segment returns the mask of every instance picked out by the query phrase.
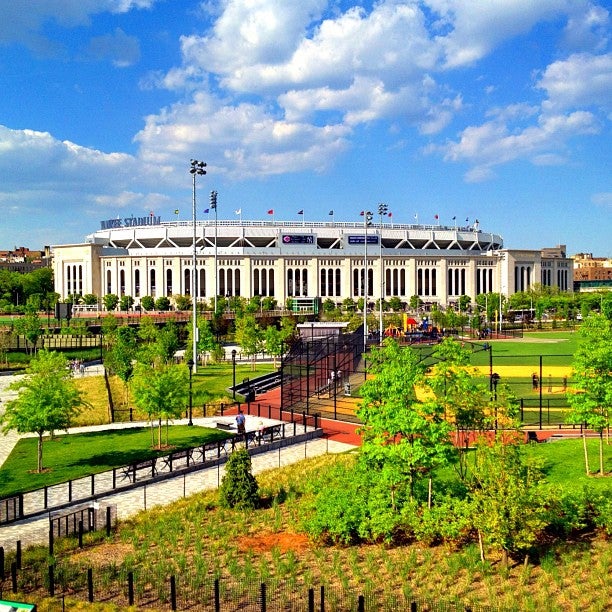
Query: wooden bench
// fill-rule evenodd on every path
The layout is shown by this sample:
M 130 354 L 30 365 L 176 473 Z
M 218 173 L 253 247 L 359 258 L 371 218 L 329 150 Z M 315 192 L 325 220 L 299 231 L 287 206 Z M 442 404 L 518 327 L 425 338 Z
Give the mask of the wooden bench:
M 148 471 L 150 477 L 154 477 L 157 475 L 156 458 L 151 458 L 151 459 L 125 466 L 121 470 L 122 480 L 127 480 L 131 482 L 136 482 L 139 472 Z
M 259 436 L 261 443 L 270 443 L 274 441 L 282 438 L 282 432 L 283 424 L 278 424 L 276 425 L 270 426 L 263 429 Z
M 168 469 L 171 473 L 173 470 L 173 465 L 175 461 L 185 460 L 188 467 L 192 461 L 193 463 L 193 449 L 185 449 L 185 450 L 174 452 L 167 456 L 163 458 L 164 467 Z

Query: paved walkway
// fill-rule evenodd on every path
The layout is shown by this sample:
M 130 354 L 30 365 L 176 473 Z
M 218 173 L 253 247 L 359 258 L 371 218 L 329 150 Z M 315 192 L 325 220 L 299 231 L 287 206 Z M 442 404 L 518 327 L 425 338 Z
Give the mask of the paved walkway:
M 224 464 L 181 475 L 161 482 L 145 484 L 141 487 L 126 492 L 105 494 L 98 497 L 97 501 L 104 505 L 116 505 L 118 520 L 124 520 L 143 510 L 157 506 L 166 505 L 181 498 L 203 491 L 217 488 L 224 474 Z M 355 448 L 349 439 L 338 439 L 343 433 L 336 431 L 333 436 L 319 438 L 262 453 L 252 457 L 253 473 L 257 473 L 295 463 L 301 460 L 329 453 L 343 452 Z M 34 544 L 47 544 L 49 535 L 49 515 L 44 515 L 39 518 L 25 520 L 15 524 L 0 527 L 0 546 L 7 552 L 15 549 L 17 540 L 21 541 L 22 547 Z M 0 434 L 0 467 L 12 450 L 19 436 L 12 432 L 7 435 Z M 71 432 L 103 430 L 142 426 L 144 423 L 117 423 L 109 425 L 102 425 L 72 429 Z M 6 389 L 14 377 L 2 376 L 0 382 L 0 411 L 3 404 L 16 394 Z M 247 430 L 258 430 L 260 419 L 266 426 L 280 422 L 254 416 L 247 416 Z M 215 418 L 193 418 L 194 425 L 214 426 Z M 186 424 L 187 420 L 178 420 L 178 424 Z M 231 421 L 232 417 L 225 417 Z

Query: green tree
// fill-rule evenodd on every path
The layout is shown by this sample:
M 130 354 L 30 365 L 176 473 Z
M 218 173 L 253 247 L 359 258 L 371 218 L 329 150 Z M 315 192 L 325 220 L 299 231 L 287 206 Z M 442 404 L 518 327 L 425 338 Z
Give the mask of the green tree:
M 283 354 L 284 348 L 282 332 L 274 325 L 269 325 L 264 331 L 263 338 L 266 352 L 274 357 L 274 367 L 277 368 L 277 358 Z
M 157 310 L 164 311 L 168 311 L 170 308 L 170 301 L 168 297 L 164 296 L 159 296 L 155 301 L 155 309 Z
M 471 303 L 471 297 L 467 295 L 461 295 L 459 298 L 459 312 L 463 312 L 467 311 Z
M 155 309 L 155 301 L 153 297 L 151 296 L 143 296 L 140 301 L 140 304 L 143 309 L 147 311 L 151 311 Z
M 190 296 L 186 295 L 175 295 L 173 298 L 177 310 L 182 311 L 189 311 L 192 307 L 192 301 Z
M 244 355 L 252 359 L 252 368 L 256 369 L 256 359 L 257 353 L 261 352 L 263 347 L 263 341 L 262 332 L 253 315 L 246 315 L 236 319 L 236 326 L 235 337 L 236 341 L 240 346 Z
M 449 435 L 452 427 L 444 420 L 443 410 L 436 401 L 418 401 L 415 388 L 423 382 L 424 372 L 418 356 L 411 348 L 402 348 L 393 340 L 387 339 L 381 348 L 372 349 L 370 372 L 372 379 L 366 381 L 361 388 L 362 400 L 357 414 L 364 425 L 360 430 L 362 437 L 362 456 L 371 468 L 378 471 L 382 480 L 386 483 L 391 496 L 392 507 L 396 508 L 395 493 L 408 486 L 410 497 L 414 497 L 416 479 L 430 475 L 435 467 L 448 463 L 452 456 L 453 450 Z
M 412 311 L 415 312 L 422 306 L 422 302 L 421 298 L 417 295 L 415 294 L 410 297 L 409 302 L 409 306 Z
M 357 307 L 355 300 L 349 297 L 348 297 L 343 300 L 342 304 L 342 308 L 345 312 L 350 313 L 352 313 L 356 311 Z
M 86 306 L 87 305 L 93 306 L 98 304 L 98 299 L 97 295 L 91 293 L 89 294 L 85 294 L 83 297 L 83 302 Z
M 388 303 L 391 310 L 395 311 L 399 311 L 403 310 L 403 305 L 401 300 L 398 296 L 394 296 L 390 298 Z
M 119 303 L 119 297 L 115 294 L 110 293 L 103 296 L 103 303 L 106 310 L 110 312 L 114 311 L 117 307 Z
M 179 334 L 177 326 L 174 322 L 168 322 L 164 327 L 159 330 L 157 334 L 157 338 L 155 344 L 155 355 L 165 364 L 171 363 L 174 358 L 176 351 L 180 349 L 181 344 L 179 338 Z
M 574 388 L 572 393 L 567 393 L 571 409 L 568 421 L 575 424 L 583 424 L 599 433 L 599 473 L 604 476 L 603 443 L 603 431 L 610 426 L 610 406 L 612 406 L 612 322 L 599 314 L 591 314 L 582 324 L 579 331 L 580 341 L 573 360 L 573 374 Z M 582 435 L 586 474 L 590 473 L 586 439 L 586 432 L 583 427 Z
M 113 335 L 110 340 L 109 346 L 104 356 L 104 363 L 109 372 L 119 377 L 123 383 L 124 387 L 124 405 L 127 407 L 129 403 L 129 385 L 133 375 L 135 362 L 138 349 L 137 332 L 134 328 L 124 326 L 118 328 Z
M 518 444 L 497 439 L 494 443 L 482 443 L 477 447 L 474 467 L 471 472 L 471 481 L 470 488 L 474 506 L 473 516 L 481 547 L 481 559 L 485 560 L 484 544 L 488 544 L 502 551 L 502 564 L 507 565 L 509 554 L 527 553 L 535 544 L 547 525 L 548 506 L 550 501 L 547 496 L 541 467 L 533 460 L 527 461 L 522 456 Z
M 188 368 L 184 365 L 163 365 L 155 367 L 139 363 L 136 367 L 133 379 L 132 386 L 134 401 L 137 407 L 147 414 L 152 426 L 155 419 L 158 423 L 158 431 L 157 448 L 162 449 L 162 421 L 180 417 L 185 408 L 188 397 Z M 166 427 L 166 445 L 168 445 L 168 427 Z
M 134 303 L 134 299 L 132 296 L 128 295 L 122 295 L 119 302 L 119 307 L 121 311 L 129 311 L 132 307 Z
M 226 464 L 226 468 L 219 491 L 219 497 L 221 506 L 227 508 L 235 508 L 243 510 L 249 510 L 257 507 L 259 500 L 259 489 L 258 484 L 252 472 L 252 467 L 250 455 L 245 448 L 240 448 L 231 454 Z
M 18 391 L 18 396 L 6 404 L 5 412 L 0 418 L 3 425 L 3 431 L 15 430 L 19 433 L 36 433 L 38 437 L 37 458 L 37 470 L 40 474 L 43 470 L 43 437 L 46 432 L 52 433 L 57 430 L 68 429 L 79 408 L 84 403 L 80 392 L 76 389 L 69 370 L 67 360 L 58 353 L 41 350 L 31 361 L 24 378 L 12 384 L 11 388 Z
M 29 344 L 31 345 L 31 353 L 35 352 L 39 339 L 42 334 L 42 329 L 41 320 L 37 312 L 32 309 L 28 309 L 25 315 L 15 320 L 15 332 L 24 336 Z

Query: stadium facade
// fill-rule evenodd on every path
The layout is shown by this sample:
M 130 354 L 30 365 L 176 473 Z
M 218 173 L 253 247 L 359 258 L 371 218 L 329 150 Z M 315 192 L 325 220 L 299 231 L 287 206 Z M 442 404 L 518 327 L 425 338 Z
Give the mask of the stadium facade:
M 198 300 L 211 299 L 214 295 L 271 296 L 283 305 L 288 298 L 328 298 L 338 303 L 349 297 L 356 300 L 362 297 L 367 279 L 368 301 L 398 297 L 405 302 L 417 294 L 424 304 L 452 305 L 464 294 L 474 299 L 480 293 L 500 292 L 506 296 L 529 289 L 535 283 L 572 290 L 572 260 L 567 258 L 564 247 L 534 250 L 513 250 L 504 248 L 501 235 L 480 230 L 478 222 L 462 227 L 436 225 L 352 222 L 311 222 L 214 220 L 198 221 L 195 225 L 190 221 L 164 222 L 157 216 L 107 220 L 81 244 L 56 245 L 52 248 L 56 289 L 63 300 L 74 294 L 131 295 L 137 305 L 143 296 L 191 295 L 194 252 L 196 263 L 196 295 Z

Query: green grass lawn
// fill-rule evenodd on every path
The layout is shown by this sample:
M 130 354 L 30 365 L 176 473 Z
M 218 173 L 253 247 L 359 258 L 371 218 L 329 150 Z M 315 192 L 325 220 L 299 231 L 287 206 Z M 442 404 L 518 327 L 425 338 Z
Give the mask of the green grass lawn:
M 19 493 L 101 472 L 157 456 L 169 454 L 170 450 L 158 451 L 151 447 L 151 432 L 149 428 L 145 427 L 56 436 L 53 440 L 46 438 L 43 444 L 43 464 L 47 471 L 41 474 L 36 474 L 37 448 L 37 438 L 24 438 L 19 441 L 0 470 L 0 498 Z M 228 438 L 227 433 L 218 430 L 196 426 L 176 425 L 169 428 L 169 443 L 174 451 L 197 446 L 208 442 Z M 165 441 L 165 426 L 162 435 L 162 445 Z

